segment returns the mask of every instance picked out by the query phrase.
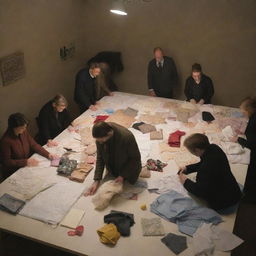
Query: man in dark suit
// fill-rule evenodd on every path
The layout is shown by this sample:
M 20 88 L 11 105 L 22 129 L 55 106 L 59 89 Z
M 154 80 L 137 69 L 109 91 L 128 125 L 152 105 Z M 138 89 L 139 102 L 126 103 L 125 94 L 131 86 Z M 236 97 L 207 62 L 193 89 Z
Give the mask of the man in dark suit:
M 82 113 L 88 109 L 95 111 L 97 110 L 96 103 L 96 92 L 95 79 L 100 73 L 100 67 L 98 63 L 91 63 L 89 68 L 84 68 L 79 71 L 76 76 L 75 89 L 74 94 L 74 98 L 75 102 L 79 105 L 80 111 Z
M 151 60 L 148 65 L 148 84 L 149 94 L 152 96 L 162 97 L 169 98 L 173 98 L 173 89 L 177 86 L 178 78 L 176 67 L 174 62 L 172 58 L 170 57 L 164 56 L 163 50 L 159 47 L 154 48 L 154 59 Z

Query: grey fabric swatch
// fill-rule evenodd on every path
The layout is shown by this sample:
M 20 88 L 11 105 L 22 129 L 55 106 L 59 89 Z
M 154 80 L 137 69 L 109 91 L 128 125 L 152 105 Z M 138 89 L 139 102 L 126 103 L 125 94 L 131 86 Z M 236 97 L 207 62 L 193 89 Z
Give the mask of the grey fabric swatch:
M 156 127 L 150 124 L 143 124 L 138 127 L 139 129 L 143 134 L 153 132 L 151 131 L 156 131 Z
M 123 111 L 123 113 L 129 116 L 133 116 L 133 117 L 137 116 L 138 110 L 128 107 L 127 109 Z
M 184 236 L 180 236 L 172 233 L 168 233 L 165 237 L 161 239 L 162 243 L 164 243 L 171 251 L 177 255 L 178 254 L 182 252 L 186 249 L 187 249 L 187 238 Z
M 161 236 L 165 235 L 164 227 L 163 226 L 160 218 L 152 218 L 150 219 L 144 218 L 141 219 L 141 223 L 143 234 L 143 236 Z
M 25 201 L 20 200 L 6 193 L 0 198 L 0 209 L 4 211 L 8 212 L 12 214 L 16 214 L 22 209 L 25 204 Z

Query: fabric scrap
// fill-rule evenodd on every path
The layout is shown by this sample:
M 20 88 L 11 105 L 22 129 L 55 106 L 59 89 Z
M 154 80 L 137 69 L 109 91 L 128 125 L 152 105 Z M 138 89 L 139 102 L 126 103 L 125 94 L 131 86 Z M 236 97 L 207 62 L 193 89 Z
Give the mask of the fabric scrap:
M 163 138 L 163 132 L 161 128 L 159 131 L 154 131 L 150 132 L 150 140 L 162 140 Z
M 165 237 L 161 239 L 162 243 L 164 243 L 171 251 L 177 255 L 181 253 L 182 252 L 187 249 L 187 238 L 184 236 L 177 235 L 172 233 L 168 233 Z
M 106 115 L 100 115 L 96 116 L 96 118 L 94 122 L 95 123 L 99 122 L 100 121 L 104 121 L 110 116 Z
M 60 224 L 62 226 L 73 229 L 77 229 L 76 228 L 80 222 L 83 217 L 85 213 L 85 211 L 84 210 L 72 208 L 62 221 Z
M 0 210 L 10 213 L 15 215 L 16 214 L 22 209 L 26 202 L 18 199 L 6 193 L 0 197 Z
M 109 244 L 116 245 L 116 244 L 120 237 L 121 236 L 117 229 L 117 228 L 114 224 L 110 223 L 105 225 L 101 228 L 97 230 L 97 234 L 99 235 L 100 242 L 104 243 L 105 244 Z
M 181 137 L 185 135 L 186 133 L 182 131 L 177 130 L 176 132 L 170 134 L 168 140 L 168 142 L 169 146 L 174 147 L 180 147 L 180 143 Z
M 159 172 L 163 172 L 163 168 L 167 166 L 169 164 L 165 163 L 164 163 L 157 159 L 157 160 L 152 159 L 148 159 L 147 162 L 146 166 L 148 170 L 156 171 Z
M 149 219 L 145 218 L 141 218 L 141 223 L 143 236 L 161 236 L 165 235 L 164 227 L 163 226 L 160 218 L 151 218 Z
M 138 127 L 140 131 L 144 134 L 149 133 L 153 131 L 157 131 L 156 130 L 155 126 L 148 124 L 143 124 Z

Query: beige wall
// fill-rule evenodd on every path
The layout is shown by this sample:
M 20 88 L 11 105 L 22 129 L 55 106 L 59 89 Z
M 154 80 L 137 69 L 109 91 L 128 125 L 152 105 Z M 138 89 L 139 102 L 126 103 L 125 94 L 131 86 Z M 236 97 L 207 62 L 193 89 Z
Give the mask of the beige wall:
M 74 76 L 78 69 L 82 66 L 85 61 L 83 57 L 85 49 L 83 42 L 84 28 L 84 20 L 82 17 L 84 13 L 86 1 L 82 0 L 0 0 L 0 57 L 5 56 L 19 50 L 23 51 L 25 55 L 26 77 L 6 87 L 0 87 L 0 134 L 4 131 L 9 114 L 19 111 L 27 115 L 31 122 L 30 128 L 33 134 L 35 133 L 35 118 L 43 104 L 44 104 L 57 93 L 62 93 L 66 96 L 70 103 L 70 108 L 74 114 L 76 107 L 73 100 Z M 61 61 L 59 57 L 59 48 L 70 43 L 74 42 L 76 46 L 76 53 L 73 59 L 65 61 Z
M 34 119 L 43 104 L 57 93 L 62 92 L 69 100 L 72 113 L 75 114 L 77 109 L 73 101 L 74 76 L 86 59 L 103 50 L 122 51 L 125 70 L 116 77 L 120 90 L 143 94 L 147 93 L 146 72 L 148 62 L 152 56 L 152 47 L 161 46 L 165 49 L 166 53 L 174 58 L 179 72 L 181 86 L 178 98 L 184 99 L 183 93 L 184 81 L 190 72 L 191 64 L 195 62 L 201 63 L 206 74 L 212 77 L 216 91 L 213 102 L 219 104 L 236 106 L 244 96 L 255 94 L 256 84 L 256 76 L 255 67 L 256 53 L 255 49 L 256 41 L 256 0 L 154 0 L 149 3 L 135 0 L 127 2 L 128 17 L 117 16 L 109 13 L 110 0 L 0 0 L 0 58 L 21 49 L 25 53 L 26 77 L 7 87 L 0 87 L 0 135 L 6 127 L 6 120 L 9 114 L 18 111 L 25 113 L 32 121 L 32 128 L 36 127 Z M 76 48 L 76 54 L 74 58 L 63 62 L 59 58 L 59 48 L 71 42 L 75 42 Z

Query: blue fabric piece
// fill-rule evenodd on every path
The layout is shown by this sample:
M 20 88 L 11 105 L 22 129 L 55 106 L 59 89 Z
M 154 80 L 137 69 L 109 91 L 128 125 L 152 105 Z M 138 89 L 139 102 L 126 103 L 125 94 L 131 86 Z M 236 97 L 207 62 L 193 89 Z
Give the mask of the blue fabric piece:
M 181 194 L 173 190 L 169 192 L 161 195 L 150 205 L 151 211 L 152 212 L 169 221 L 177 224 L 179 228 L 179 231 L 188 235 L 192 236 L 198 227 L 203 223 L 213 223 L 215 225 L 223 221 L 220 215 L 212 209 L 198 205 L 193 199 L 189 197 L 185 197 Z
M 113 114 L 114 112 L 114 110 L 110 108 L 106 109 L 104 109 L 105 112 L 109 114 Z

